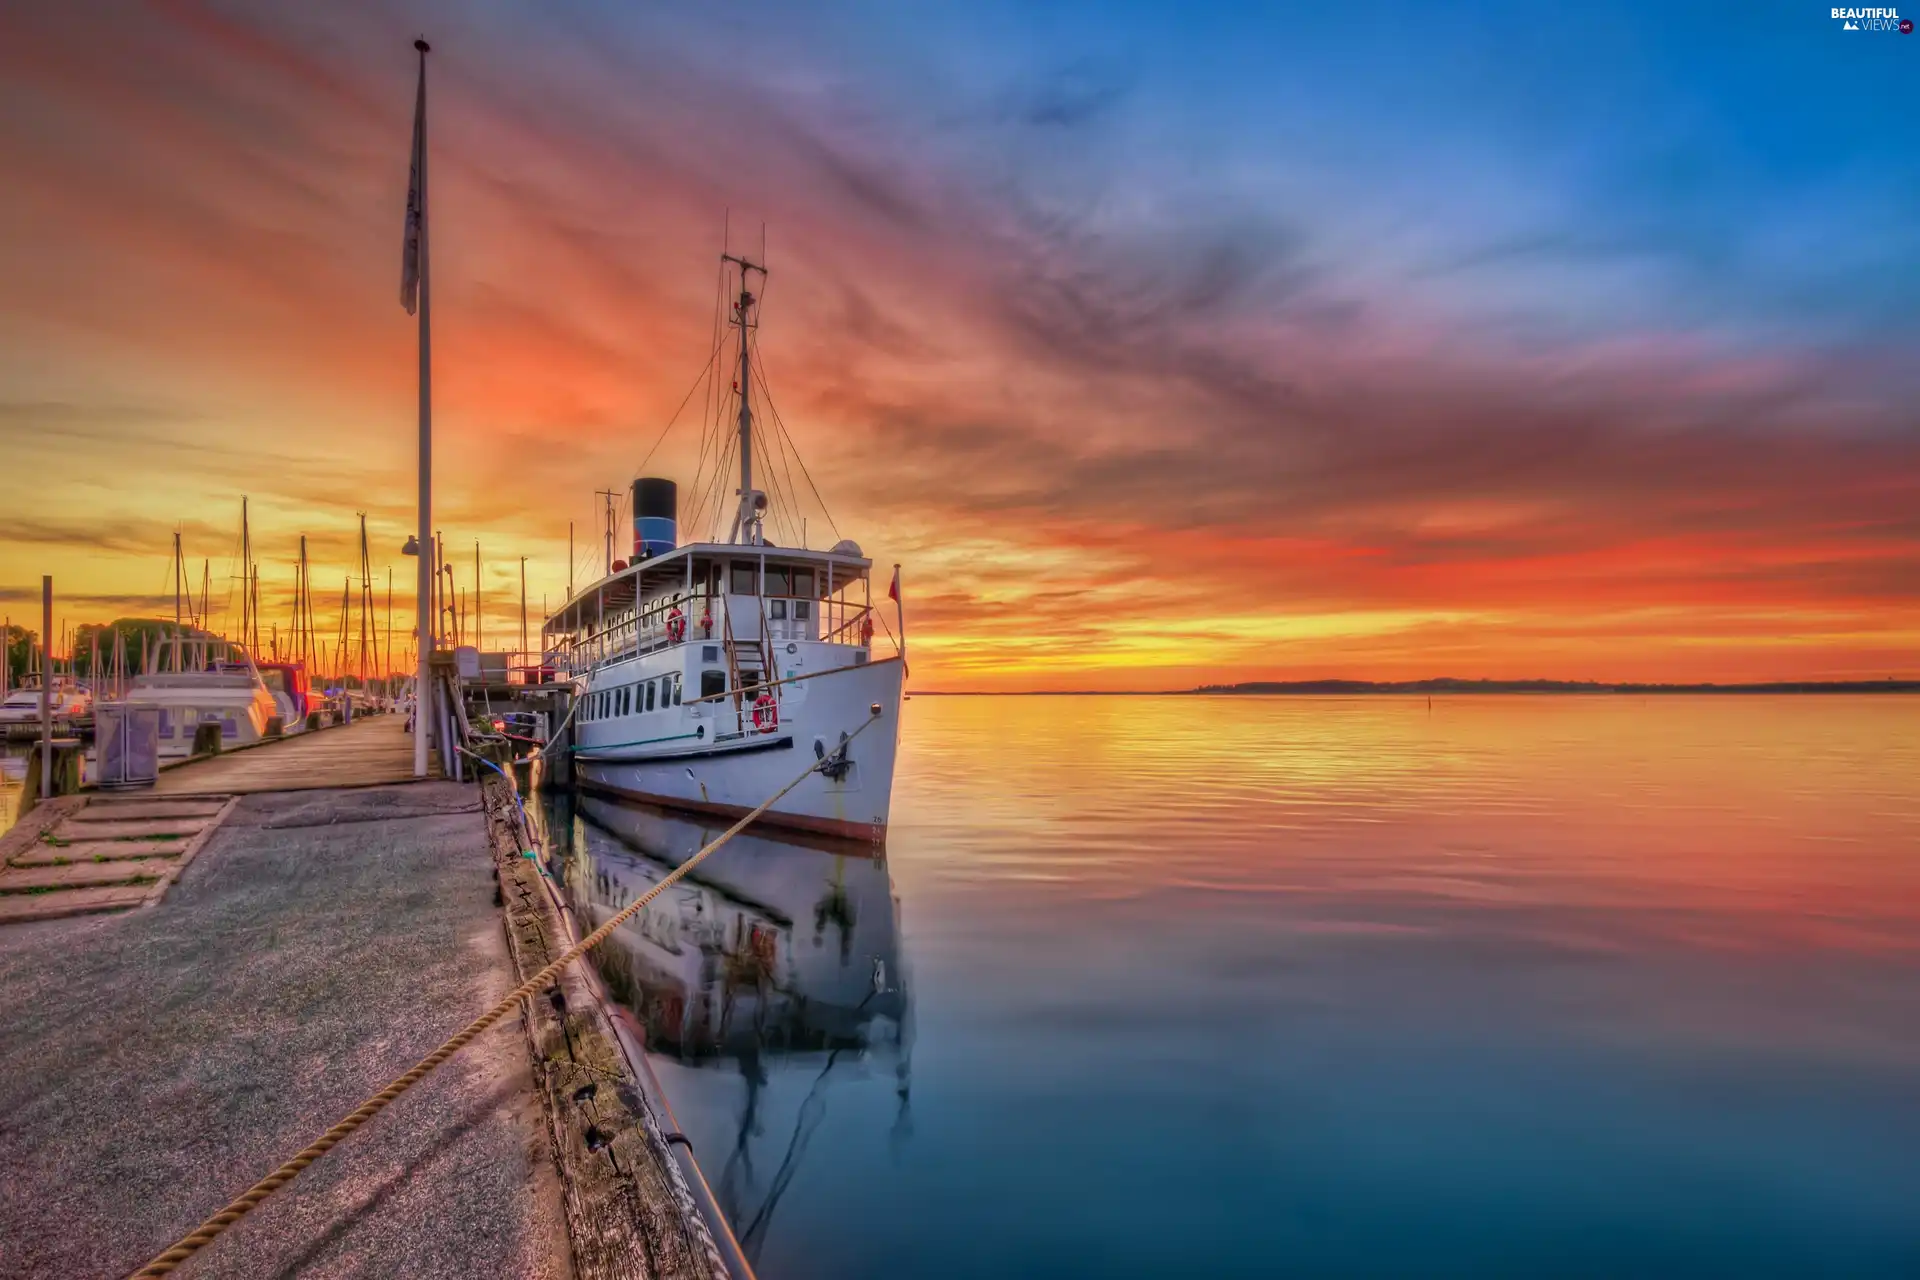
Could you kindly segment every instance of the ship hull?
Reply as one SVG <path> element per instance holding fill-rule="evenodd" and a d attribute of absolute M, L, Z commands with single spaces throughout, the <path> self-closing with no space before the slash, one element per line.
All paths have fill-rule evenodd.
<path fill-rule="evenodd" d="M 582 791 L 732 820 L 745 816 L 793 781 L 809 764 L 835 753 L 847 734 L 846 767 L 837 778 L 818 771 L 810 773 L 756 821 L 769 826 L 856 840 L 885 840 L 898 740 L 903 669 L 896 659 L 837 669 L 783 687 L 779 724 L 757 729 L 725 701 L 686 708 L 692 729 L 661 740 L 616 747 L 579 746 L 573 751 L 576 782 Z"/>

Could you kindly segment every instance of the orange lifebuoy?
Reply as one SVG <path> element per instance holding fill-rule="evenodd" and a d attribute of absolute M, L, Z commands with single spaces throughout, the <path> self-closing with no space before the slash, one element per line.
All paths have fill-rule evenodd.
<path fill-rule="evenodd" d="M 667 631 L 671 642 L 678 644 L 684 639 L 687 625 L 686 620 L 681 610 L 676 606 L 671 609 L 667 617 Z"/>
<path fill-rule="evenodd" d="M 862 619 L 861 633 L 861 645 L 870 645 L 874 630 L 872 619 L 870 615 Z"/>
<path fill-rule="evenodd" d="M 778 729 L 778 708 L 776 700 L 771 693 L 763 692 L 756 699 L 753 705 L 752 718 L 756 730 L 763 733 L 769 733 Z"/>

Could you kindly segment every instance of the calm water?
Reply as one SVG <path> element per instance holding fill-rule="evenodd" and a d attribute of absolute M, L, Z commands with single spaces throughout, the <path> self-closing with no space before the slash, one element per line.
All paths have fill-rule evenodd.
<path fill-rule="evenodd" d="M 818 1276 L 1920 1274 L 1920 699 L 1479 698 L 1439 699 L 919 698 L 908 704 L 892 834 L 883 860 L 759 840 L 726 851 L 607 958 L 609 971 L 665 1044 L 659 1070 L 682 1123 L 768 1280 Z M 561 803 L 556 828 L 576 892 L 615 908 L 703 839 L 700 827 L 629 809 Z"/>

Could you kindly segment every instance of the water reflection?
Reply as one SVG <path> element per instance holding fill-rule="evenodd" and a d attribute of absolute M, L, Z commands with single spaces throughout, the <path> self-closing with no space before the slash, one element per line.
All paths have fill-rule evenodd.
<path fill-rule="evenodd" d="M 899 908 L 882 850 L 855 842 L 742 833 L 616 931 L 594 952 L 596 967 L 611 994 L 641 1017 L 650 1051 L 688 1068 L 737 1073 L 742 1086 L 729 1147 L 723 1157 L 708 1147 L 701 1160 L 748 1256 L 756 1258 L 782 1198 L 802 1166 L 809 1142 L 826 1117 L 830 1088 L 839 1081 L 890 1076 L 895 1098 L 892 1139 L 903 1143 L 909 1131 L 911 1032 L 908 991 L 900 960 Z M 585 932 L 621 911 L 726 828 L 665 811 L 576 794 L 549 795 L 534 821 Z M 797 1109 L 788 1095 L 803 1089 Z"/>

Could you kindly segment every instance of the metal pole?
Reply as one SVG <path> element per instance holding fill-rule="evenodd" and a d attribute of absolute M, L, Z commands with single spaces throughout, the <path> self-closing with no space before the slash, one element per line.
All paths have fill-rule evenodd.
<path fill-rule="evenodd" d="M 521 651 L 521 663 L 525 665 L 528 646 L 525 566 L 527 557 L 523 555 L 520 560 L 521 616 L 520 641 Z"/>
<path fill-rule="evenodd" d="M 44 575 L 43 580 L 43 625 L 41 635 L 41 668 L 42 682 L 40 696 L 41 745 L 40 798 L 44 801 L 52 796 L 51 745 L 52 727 L 51 690 L 53 679 L 52 665 L 53 581 L 51 575 Z"/>
<path fill-rule="evenodd" d="M 419 370 L 418 515 L 418 602 L 419 660 L 416 675 L 416 707 L 414 757 L 414 776 L 421 778 L 428 776 L 428 727 L 435 722 L 431 713 L 430 657 L 433 646 L 434 619 L 431 610 L 430 576 L 434 571 L 433 540 L 431 534 L 431 386 L 429 254 L 430 224 L 427 212 L 426 61 L 429 45 L 423 40 L 416 40 L 420 79 L 418 100 L 420 211 L 418 263 L 419 276 L 418 339 Z"/>

